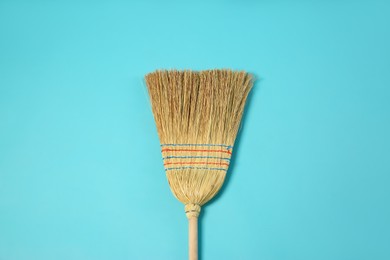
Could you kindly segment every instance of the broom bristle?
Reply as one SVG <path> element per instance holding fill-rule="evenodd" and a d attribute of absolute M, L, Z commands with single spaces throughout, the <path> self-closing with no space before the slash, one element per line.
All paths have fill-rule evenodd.
<path fill-rule="evenodd" d="M 173 193 L 177 199 L 187 205 L 197 206 L 201 206 L 214 197 L 222 186 L 230 161 L 233 146 L 240 124 L 247 96 L 253 84 L 251 75 L 243 71 L 221 70 L 189 71 L 165 70 L 158 70 L 145 76 L 146 82 L 150 97 L 153 112 L 160 140 L 165 169 L 169 184 Z"/>

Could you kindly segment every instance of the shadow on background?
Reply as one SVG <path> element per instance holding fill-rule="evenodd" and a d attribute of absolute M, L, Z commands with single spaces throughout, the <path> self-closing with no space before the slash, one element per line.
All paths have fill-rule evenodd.
<path fill-rule="evenodd" d="M 239 150 L 240 141 L 244 131 L 244 127 L 248 113 L 252 104 L 252 99 L 256 92 L 258 92 L 259 84 L 262 80 L 262 78 L 259 78 L 255 73 L 251 73 L 254 78 L 254 85 L 252 89 L 248 95 L 243 115 L 241 121 L 240 127 L 235 141 L 232 155 L 228 171 L 225 178 L 224 183 L 221 188 L 217 195 L 205 204 L 213 203 L 218 200 L 227 188 L 229 183 L 231 179 L 232 172 L 234 172 L 236 157 Z M 206 215 L 206 207 L 202 207 L 202 210 L 198 220 L 198 249 L 199 259 L 202 259 L 202 255 L 203 251 L 202 252 L 203 238 L 203 231 L 202 227 L 203 223 L 203 219 Z"/>

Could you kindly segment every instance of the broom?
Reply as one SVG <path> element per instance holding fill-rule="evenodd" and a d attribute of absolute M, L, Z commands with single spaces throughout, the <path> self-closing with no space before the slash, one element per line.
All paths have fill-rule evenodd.
<path fill-rule="evenodd" d="M 223 70 L 192 71 L 160 70 L 147 74 L 145 78 L 161 145 L 161 149 L 166 175 L 172 192 L 177 199 L 185 204 L 185 212 L 189 222 L 189 260 L 198 260 L 198 217 L 202 206 L 215 196 L 223 184 L 229 165 L 234 143 L 239 127 L 247 96 L 253 84 L 252 76 L 242 71 Z"/>

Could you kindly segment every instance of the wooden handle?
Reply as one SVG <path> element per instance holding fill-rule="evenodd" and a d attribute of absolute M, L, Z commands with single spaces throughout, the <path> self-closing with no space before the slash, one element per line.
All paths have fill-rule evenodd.
<path fill-rule="evenodd" d="M 194 217 L 196 216 L 189 218 L 189 260 L 198 260 L 198 217 Z"/>

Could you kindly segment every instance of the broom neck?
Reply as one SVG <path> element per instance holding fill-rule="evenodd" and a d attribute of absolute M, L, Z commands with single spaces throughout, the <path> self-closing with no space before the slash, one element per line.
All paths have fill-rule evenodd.
<path fill-rule="evenodd" d="M 201 208 L 198 204 L 197 204 L 190 203 L 185 205 L 185 212 L 188 219 L 195 217 L 198 218 L 199 214 L 200 214 Z"/>

